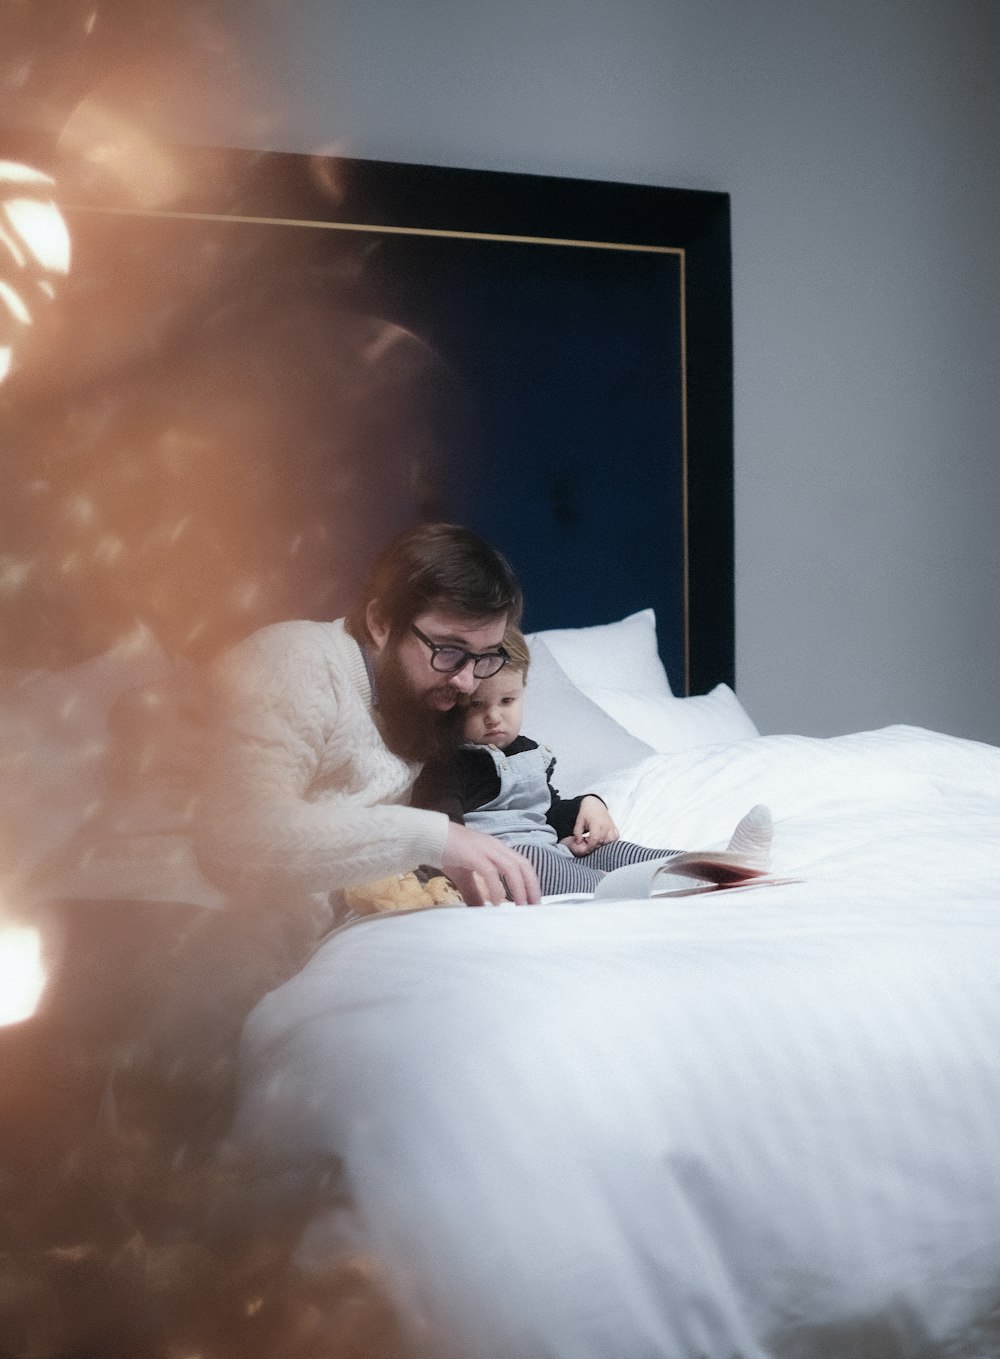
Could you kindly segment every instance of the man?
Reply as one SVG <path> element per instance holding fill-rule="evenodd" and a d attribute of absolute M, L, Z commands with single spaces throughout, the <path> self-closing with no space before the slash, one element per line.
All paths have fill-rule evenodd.
<path fill-rule="evenodd" d="M 504 627 L 520 615 L 521 593 L 512 570 L 502 555 L 465 528 L 444 524 L 423 524 L 402 534 L 382 553 L 349 617 L 331 623 L 289 622 L 263 628 L 227 653 L 213 670 L 208 773 L 198 821 L 198 855 L 208 874 L 234 898 L 283 906 L 311 897 L 320 928 L 328 914 L 330 893 L 427 863 L 443 868 L 471 906 L 506 900 L 531 904 L 541 899 L 535 872 L 521 855 L 492 837 L 449 822 L 445 815 L 408 806 L 410 793 L 423 761 L 449 740 L 450 714 L 461 697 L 502 666 Z"/>
<path fill-rule="evenodd" d="M 147 686 L 119 701 L 112 723 L 120 782 L 106 808 L 34 888 L 48 955 L 54 960 L 43 1004 L 8 1063 L 0 1041 L 0 1077 L 13 1086 L 43 1069 L 54 1073 L 39 1089 L 85 1121 L 98 1118 L 103 1092 L 113 1085 L 121 1125 L 138 1124 L 167 1146 L 206 1145 L 228 1122 L 240 1028 L 251 1006 L 294 973 L 333 923 L 337 890 L 430 863 L 444 869 L 469 903 L 539 901 L 538 879 L 526 860 L 502 842 L 408 803 L 422 760 L 449 738 L 451 709 L 503 660 L 501 641 L 508 618 L 518 618 L 522 595 L 505 558 L 465 529 L 439 524 L 416 527 L 388 546 L 347 621 L 279 623 L 262 628 L 222 655 L 203 682 L 183 672 L 178 686 Z M 67 1081 L 51 1053 L 71 1052 L 80 1078 Z M 39 1113 L 26 1096 L 25 1148 Z"/>
<path fill-rule="evenodd" d="M 520 615 L 520 588 L 502 556 L 463 528 L 426 524 L 405 534 L 387 548 L 349 619 L 331 623 L 287 622 L 263 628 L 229 651 L 212 669 L 207 714 L 182 683 L 179 694 L 141 692 L 119 711 L 116 729 L 138 782 L 83 840 L 77 863 L 60 863 L 38 892 L 40 926 L 55 962 L 38 1014 L 0 1033 L 0 1083 L 15 1096 L 0 1141 L 0 1174 L 17 1201 L 0 1205 L 10 1219 L 25 1221 L 28 1244 L 62 1241 L 92 1214 L 93 1240 L 109 1242 L 106 1294 L 120 1285 L 112 1266 L 139 1231 L 154 1256 L 161 1243 L 191 1240 L 211 1263 L 227 1213 L 240 1223 L 225 1239 L 250 1244 L 234 1264 L 237 1274 L 263 1245 L 279 1276 L 298 1227 L 324 1190 L 309 1174 L 277 1195 L 264 1167 L 254 1165 L 240 1188 L 226 1159 L 216 1180 L 203 1175 L 232 1116 L 242 1019 L 261 997 L 295 973 L 332 919 L 331 892 L 427 862 L 444 868 L 469 902 L 539 900 L 538 880 L 527 862 L 502 842 L 407 804 L 422 759 L 447 738 L 451 708 L 503 662 L 501 643 L 507 621 Z M 197 1277 L 181 1271 L 169 1287 L 179 1316 L 190 1298 L 201 1304 Z M 37 1223 L 26 1206 L 41 1203 L 45 1214 Z M 60 1191 L 71 1216 L 59 1216 Z"/>

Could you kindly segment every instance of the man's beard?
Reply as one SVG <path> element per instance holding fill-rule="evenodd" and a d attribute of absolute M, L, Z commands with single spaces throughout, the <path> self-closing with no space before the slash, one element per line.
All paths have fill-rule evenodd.
<path fill-rule="evenodd" d="M 413 690 L 398 659 L 396 643 L 391 638 L 374 662 L 378 704 L 375 715 L 385 743 L 394 753 L 408 760 L 422 761 L 447 755 L 461 743 L 461 719 L 457 704 L 450 709 L 444 710 L 433 707 L 427 701 L 436 691 L 418 693 Z M 450 687 L 442 683 L 438 692 L 450 692 Z"/>

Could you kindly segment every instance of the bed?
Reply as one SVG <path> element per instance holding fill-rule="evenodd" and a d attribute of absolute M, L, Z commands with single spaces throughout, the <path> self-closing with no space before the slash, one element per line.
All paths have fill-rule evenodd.
<path fill-rule="evenodd" d="M 823 1359 L 992 1355 L 1000 1351 L 1000 996 L 998 985 L 1000 873 L 1000 749 L 905 726 L 826 739 L 760 734 L 728 685 L 692 698 L 673 697 L 657 654 L 654 613 L 646 609 L 610 625 L 535 633 L 524 727 L 567 753 L 557 769 L 568 787 L 600 790 L 628 838 L 667 846 L 719 846 L 748 806 L 765 801 L 775 819 L 772 886 L 643 900 L 551 899 L 534 908 L 446 906 L 367 917 L 333 932 L 298 975 L 262 1000 L 245 1025 L 237 1137 L 287 1166 L 337 1161 L 348 1196 L 316 1212 L 299 1247 L 299 1264 L 320 1275 L 346 1256 L 364 1260 L 396 1309 L 406 1352 L 464 1359 L 605 1359 L 609 1355 L 707 1359 Z"/>
<path fill-rule="evenodd" d="M 459 1359 L 982 1359 L 1000 1353 L 1000 1012 L 996 915 L 1000 899 L 1000 749 L 903 726 L 827 739 L 760 734 L 734 692 L 729 204 L 725 194 L 301 157 L 169 152 L 178 188 L 150 207 L 94 165 L 51 165 L 74 246 L 72 287 L 33 388 L 9 387 L 4 419 L 12 454 L 4 540 L 42 565 L 0 600 L 8 649 L 2 687 L 5 888 L 60 856 L 112 806 L 106 759 L 122 697 L 190 670 L 225 642 L 275 618 L 336 616 L 376 547 L 414 518 L 462 518 L 507 550 L 525 584 L 533 653 L 525 729 L 557 750 L 560 790 L 601 792 L 626 837 L 666 847 L 719 847 L 752 804 L 767 803 L 776 823 L 772 884 L 706 895 L 385 913 L 342 926 L 251 1012 L 244 1027 L 233 1141 L 270 1165 L 274 1185 L 335 1184 L 311 1200 L 294 1252 L 300 1276 L 359 1280 L 391 1308 L 392 1327 L 345 1343 L 343 1312 L 325 1333 L 309 1295 L 298 1312 L 314 1330 L 302 1355 Z M 188 861 L 172 881 L 128 879 L 122 899 L 210 911 L 220 903 Z M 515 447 L 532 509 L 482 488 L 511 480 L 500 451 Z M 589 552 L 616 566 L 600 599 L 579 587 Z M 483 306 L 556 299 L 493 328 Z M 470 409 L 491 416 L 466 472 Z M 241 1295 L 241 1317 L 266 1320 L 270 1305 Z M 63 897 L 107 897 L 76 878 Z M 139 830 L 164 830 L 142 798 Z M 87 344 L 97 313 L 106 343 Z M 109 1200 L 117 1232 L 132 1220 Z M 245 1329 L 234 1353 L 257 1353 Z"/>

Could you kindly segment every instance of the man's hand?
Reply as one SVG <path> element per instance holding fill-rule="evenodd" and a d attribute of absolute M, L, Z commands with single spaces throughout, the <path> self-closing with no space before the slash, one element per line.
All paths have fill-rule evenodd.
<path fill-rule="evenodd" d="M 450 823 L 441 863 L 445 873 L 456 885 L 468 905 L 477 906 L 511 900 L 518 904 L 536 904 L 542 899 L 537 877 L 530 863 L 521 855 L 501 841 L 489 835 L 455 823 Z"/>
<path fill-rule="evenodd" d="M 572 835 L 564 838 L 561 843 L 570 849 L 572 853 L 578 857 L 584 857 L 593 851 L 597 846 L 619 838 L 619 832 L 604 802 L 595 795 L 585 795 L 582 800 Z"/>

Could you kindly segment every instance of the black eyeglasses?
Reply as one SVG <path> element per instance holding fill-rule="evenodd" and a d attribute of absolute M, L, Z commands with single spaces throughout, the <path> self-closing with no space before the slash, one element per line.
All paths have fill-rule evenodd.
<path fill-rule="evenodd" d="M 438 673 L 453 674 L 458 673 L 471 661 L 473 665 L 473 676 L 480 679 L 488 678 L 498 673 L 510 657 L 503 647 L 484 653 L 475 653 L 465 648 L 453 645 L 442 645 L 432 642 L 415 624 L 411 624 L 411 630 L 431 651 L 430 665 Z"/>

